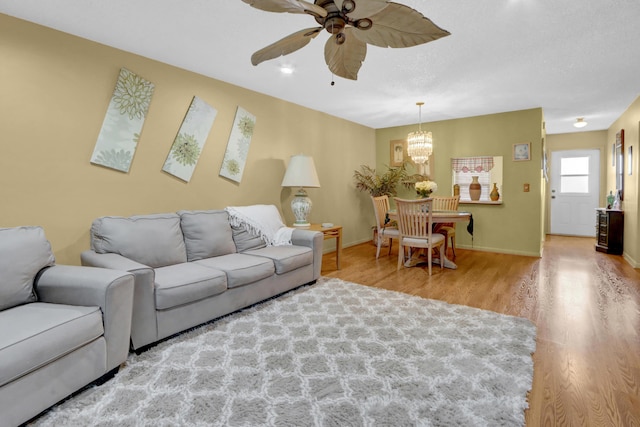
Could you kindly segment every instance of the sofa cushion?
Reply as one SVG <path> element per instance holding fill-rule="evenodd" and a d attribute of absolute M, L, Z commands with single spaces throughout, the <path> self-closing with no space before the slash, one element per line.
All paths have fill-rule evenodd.
<path fill-rule="evenodd" d="M 0 387 L 9 382 L 41 367 L 102 336 L 104 332 L 103 326 L 102 313 L 99 307 L 72 306 L 61 304 L 53 304 L 37 302 L 16 307 L 0 312 L 0 381 Z M 103 369 L 106 369 L 106 360 Z"/>
<path fill-rule="evenodd" d="M 29 227 L 0 228 L 0 310 L 35 301 L 36 299 L 33 289 L 34 278 L 41 269 L 54 265 L 55 261 L 50 244 L 46 239 L 44 231 L 41 227 L 33 226 Z"/>
<path fill-rule="evenodd" d="M 313 264 L 313 252 L 311 248 L 302 246 L 288 245 L 283 246 L 267 246 L 267 247 L 255 250 L 246 251 L 245 254 L 260 256 L 269 258 L 274 262 L 276 274 L 283 274 L 308 265 Z"/>
<path fill-rule="evenodd" d="M 160 310 L 174 307 L 193 302 L 222 293 L 227 289 L 226 276 L 222 271 L 204 267 L 192 262 L 163 267 L 155 269 L 155 292 L 156 308 Z"/>
<path fill-rule="evenodd" d="M 229 221 L 227 212 L 223 210 L 211 210 L 207 211 L 179 211 L 180 220 L 186 248 L 188 261 L 193 261 L 232 253 L 236 252 L 236 247 L 233 240 L 231 227 Z"/>
<path fill-rule="evenodd" d="M 233 288 L 252 283 L 273 275 L 275 272 L 274 264 L 272 260 L 262 257 L 234 253 L 222 256 L 196 261 L 195 263 L 211 268 L 224 271 L 227 277 L 227 288 Z"/>
<path fill-rule="evenodd" d="M 98 253 L 116 253 L 142 264 L 155 268 L 187 262 L 186 250 L 180 224 L 180 217 L 174 213 L 161 214 L 145 215 L 126 217 L 118 217 L 112 216 L 99 218 L 93 221 L 91 229 L 91 248 Z"/>
<path fill-rule="evenodd" d="M 236 247 L 237 252 L 244 252 L 248 250 L 263 248 L 267 246 L 265 241 L 260 237 L 256 234 L 250 231 L 243 225 L 239 226 L 231 226 L 233 239 Z"/>

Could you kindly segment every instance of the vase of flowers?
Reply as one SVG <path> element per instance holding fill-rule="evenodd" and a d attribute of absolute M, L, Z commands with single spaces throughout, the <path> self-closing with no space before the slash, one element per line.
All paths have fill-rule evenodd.
<path fill-rule="evenodd" d="M 427 198 L 431 196 L 431 193 L 437 190 L 437 184 L 432 181 L 420 181 L 415 183 L 414 187 L 419 197 L 423 198 Z"/>

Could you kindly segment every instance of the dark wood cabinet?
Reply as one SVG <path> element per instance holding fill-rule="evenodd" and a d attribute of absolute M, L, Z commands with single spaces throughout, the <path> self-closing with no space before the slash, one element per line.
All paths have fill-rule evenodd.
<path fill-rule="evenodd" d="M 612 254 L 622 254 L 623 250 L 624 212 L 623 211 L 600 208 L 596 210 L 596 236 L 597 240 L 596 245 L 596 251 Z"/>

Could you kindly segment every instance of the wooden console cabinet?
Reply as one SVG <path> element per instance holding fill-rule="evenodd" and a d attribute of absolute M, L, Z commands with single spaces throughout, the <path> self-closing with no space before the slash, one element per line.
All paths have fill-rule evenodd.
<path fill-rule="evenodd" d="M 623 250 L 624 212 L 617 210 L 612 210 L 600 208 L 595 210 L 597 211 L 596 234 L 597 241 L 595 247 L 597 251 L 612 254 L 622 254 Z"/>

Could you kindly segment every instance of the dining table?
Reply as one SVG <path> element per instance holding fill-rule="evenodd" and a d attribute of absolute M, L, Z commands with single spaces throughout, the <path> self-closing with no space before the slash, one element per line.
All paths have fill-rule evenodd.
<path fill-rule="evenodd" d="M 471 212 L 459 211 L 452 211 L 434 210 L 432 213 L 432 223 L 447 223 L 468 221 L 469 223 L 467 230 L 473 236 L 473 220 Z M 441 254 L 444 262 L 443 267 L 451 269 L 457 269 L 457 265 L 453 261 L 448 259 L 443 250 Z M 405 262 L 405 267 L 412 267 L 427 261 L 412 257 Z M 394 208 L 386 212 L 386 219 L 391 220 L 397 220 L 397 212 Z M 440 265 L 440 258 L 433 258 L 432 263 Z"/>

